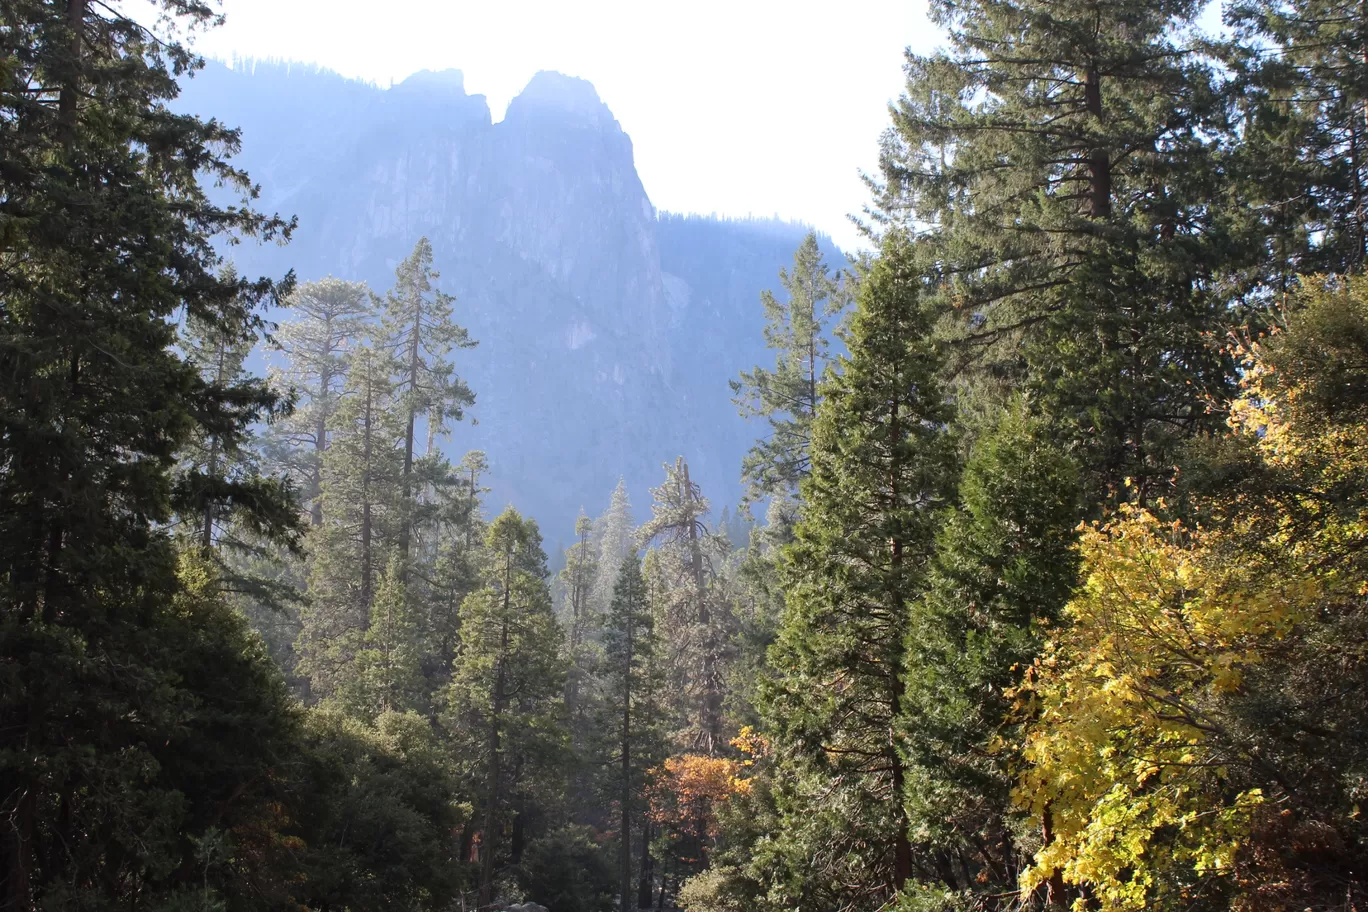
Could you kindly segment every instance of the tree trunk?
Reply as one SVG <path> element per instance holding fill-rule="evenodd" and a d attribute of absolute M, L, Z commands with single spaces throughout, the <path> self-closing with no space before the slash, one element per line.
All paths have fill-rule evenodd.
<path fill-rule="evenodd" d="M 206 556 L 213 548 L 213 535 L 215 524 L 215 505 L 211 498 L 206 497 L 203 509 L 201 536 L 201 547 Z M 206 464 L 206 475 L 211 481 L 217 478 L 219 470 L 219 439 L 216 435 L 211 440 L 209 453 Z M 225 381 L 227 350 L 226 341 L 219 339 L 216 350 L 215 381 L 220 385 Z"/>
<path fill-rule="evenodd" d="M 1110 216 L 1112 208 L 1112 166 L 1108 149 L 1102 146 L 1097 146 L 1090 150 L 1088 162 L 1090 183 L 1091 216 L 1096 219 L 1102 219 Z M 1101 91 L 1101 77 L 1095 64 L 1089 64 L 1085 74 L 1085 105 L 1088 111 L 1098 123 L 1099 129 L 1104 116 Z"/>
<path fill-rule="evenodd" d="M 498 818 L 497 807 L 500 794 L 500 743 L 502 715 L 505 696 L 507 655 L 509 643 L 509 626 L 511 570 L 512 554 L 505 554 L 505 560 L 499 657 L 496 670 L 490 724 L 488 751 L 488 780 L 486 794 L 487 802 L 482 847 L 479 905 L 483 910 L 493 903 L 493 887 L 495 835 Z"/>
<path fill-rule="evenodd" d="M 623 713 L 621 731 L 621 770 L 620 797 L 621 819 L 620 854 L 620 911 L 625 912 L 630 908 L 631 894 L 631 740 L 631 716 L 632 672 L 634 627 L 633 623 L 635 608 L 634 604 L 628 612 L 625 639 L 626 653 L 623 671 Z"/>
<path fill-rule="evenodd" d="M 329 416 L 325 406 L 332 380 L 330 371 L 323 367 L 319 376 L 319 393 L 314 402 L 315 412 L 315 450 L 311 468 L 310 487 L 311 505 L 310 512 L 311 524 L 316 527 L 322 526 L 321 483 L 321 473 L 322 463 L 327 446 L 327 423 Z"/>
<path fill-rule="evenodd" d="M 637 908 L 643 910 L 650 910 L 652 903 L 652 879 L 653 872 L 652 857 L 650 853 L 651 827 L 649 818 L 644 818 L 643 823 L 641 843 L 640 869 L 638 875 Z"/>
<path fill-rule="evenodd" d="M 697 618 L 703 632 L 702 681 L 703 685 L 702 726 L 706 752 L 710 756 L 714 756 L 721 741 L 721 698 L 718 687 L 716 663 L 717 647 L 705 585 L 705 577 L 701 544 L 699 537 L 699 520 L 694 510 L 695 501 L 687 463 L 681 459 L 683 492 L 690 547 L 690 556 L 697 600 Z"/>
<path fill-rule="evenodd" d="M 361 545 L 361 596 L 364 607 L 369 611 L 373 594 L 373 565 L 372 546 L 373 524 L 370 484 L 372 469 L 373 406 L 373 372 L 367 377 L 363 423 L 362 511 L 360 535 Z"/>
<path fill-rule="evenodd" d="M 418 379 L 420 363 L 421 304 L 414 319 L 409 348 L 408 383 L 409 398 L 405 439 L 405 450 L 402 474 L 402 498 L 403 510 L 399 540 L 402 578 L 406 578 L 412 529 L 413 506 L 411 502 L 412 492 L 412 472 L 415 438 Z"/>
<path fill-rule="evenodd" d="M 69 151 L 75 140 L 77 119 L 77 107 L 80 93 L 84 51 L 84 27 L 88 0 L 68 0 L 66 14 L 67 26 L 70 32 L 69 60 L 72 72 L 61 88 L 58 102 L 57 137 L 60 144 Z"/>

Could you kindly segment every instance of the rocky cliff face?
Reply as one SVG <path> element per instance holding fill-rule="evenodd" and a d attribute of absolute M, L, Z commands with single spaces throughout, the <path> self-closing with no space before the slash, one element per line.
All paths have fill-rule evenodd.
<path fill-rule="evenodd" d="M 647 487 L 660 482 L 662 463 L 684 454 L 717 508 L 737 500 L 740 457 L 757 431 L 736 417 L 726 382 L 739 370 L 769 359 L 763 350 L 758 292 L 773 285 L 804 232 L 799 226 L 658 216 L 635 171 L 631 141 L 589 83 L 555 73 L 539 72 L 496 124 L 483 97 L 466 94 L 460 72 L 423 72 L 386 91 L 306 67 L 260 64 L 233 70 L 214 64 L 186 84 L 180 104 L 242 128 L 243 149 L 238 161 L 262 187 L 261 208 L 298 216 L 299 227 L 289 247 L 237 247 L 232 254 L 243 270 L 281 273 L 292 267 L 302 281 L 327 275 L 365 280 L 379 293 L 389 286 L 395 266 L 423 234 L 432 241 L 443 288 L 457 296 L 457 317 L 481 344 L 460 356 L 457 367 L 477 393 L 476 424 L 457 425 L 449 445 L 455 455 L 469 448 L 486 449 L 492 462 L 495 510 L 507 500 L 540 519 L 550 542 L 566 534 L 580 505 L 596 513 L 621 474 L 626 477 L 641 516 L 647 509 Z"/>

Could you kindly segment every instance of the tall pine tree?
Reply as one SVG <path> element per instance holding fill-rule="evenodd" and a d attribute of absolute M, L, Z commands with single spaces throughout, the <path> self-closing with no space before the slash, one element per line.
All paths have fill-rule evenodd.
<path fill-rule="evenodd" d="M 267 390 L 218 382 L 177 347 L 177 316 L 222 330 L 229 350 L 249 343 L 263 325 L 260 307 L 285 287 L 223 272 L 217 244 L 238 237 L 280 238 L 289 225 L 252 210 L 250 182 L 228 162 L 239 136 L 223 124 L 172 111 L 176 81 L 199 63 L 174 36 L 157 35 L 103 3 L 19 1 L 5 4 L 0 39 L 0 369 L 0 724 L 5 745 L 0 762 L 0 908 L 166 905 L 182 900 L 189 870 L 202 870 L 195 895 L 218 902 L 223 870 L 196 869 L 195 848 L 268 806 L 254 803 L 285 754 L 290 717 L 278 682 L 217 592 L 212 570 L 194 554 L 179 560 L 171 533 L 177 465 L 196 439 L 238 440 L 279 401 Z M 183 28 L 212 24 L 215 15 L 204 4 L 168 0 L 151 5 Z M 210 491 L 199 487 L 200 501 L 181 515 L 221 515 Z M 216 179 L 237 199 L 222 206 L 202 190 Z M 250 879 L 256 864 L 244 857 L 238 871 Z"/>
<path fill-rule="evenodd" d="M 648 772 L 663 759 L 664 747 L 659 702 L 662 687 L 656 655 L 659 646 L 638 556 L 631 553 L 620 563 L 613 601 L 604 623 L 604 654 L 602 670 L 606 685 L 603 712 L 605 736 L 612 745 L 608 766 L 609 795 L 618 805 L 619 835 L 619 909 L 632 909 L 634 888 L 640 895 L 640 883 L 633 884 L 634 822 L 646 820 L 644 794 Z M 638 837 L 642 845 L 642 859 L 648 856 L 649 835 L 646 823 Z M 646 863 L 636 867 L 638 875 L 646 875 Z M 649 907 L 651 892 L 648 885 L 644 892 Z"/>
<path fill-rule="evenodd" d="M 730 381 L 736 403 L 744 417 L 763 417 L 769 424 L 769 435 L 757 442 L 743 461 L 742 477 L 749 485 L 749 498 L 795 497 L 800 480 L 810 471 L 811 426 L 819 400 L 819 384 L 829 363 L 829 323 L 847 304 L 848 288 L 840 278 L 832 275 L 822 256 L 815 232 L 809 232 L 795 253 L 791 270 L 780 270 L 780 280 L 787 300 L 781 301 L 769 290 L 761 295 L 766 321 L 764 335 L 767 346 L 777 353 L 773 370 L 757 367 L 741 374 L 740 380 Z"/>
<path fill-rule="evenodd" d="M 1026 384 L 1036 390 L 1062 441 L 1077 452 L 1093 501 L 1162 496 L 1184 439 L 1220 425 L 1210 403 L 1231 395 L 1232 364 L 1218 346 L 1231 319 L 1223 276 L 1240 267 L 1249 251 L 1232 240 L 1232 208 L 1221 204 L 1225 161 L 1217 144 L 1225 129 L 1221 100 L 1195 24 L 1200 4 L 1187 0 L 1153 3 L 974 0 L 969 3 L 932 2 L 931 16 L 950 36 L 945 51 L 908 58 L 907 86 L 886 145 L 880 217 L 916 230 L 918 258 L 933 285 L 941 329 L 952 342 L 950 368 L 962 386 L 989 389 Z"/>
<path fill-rule="evenodd" d="M 348 282 L 331 277 L 297 286 L 288 299 L 292 317 L 281 325 L 274 340 L 287 361 L 273 378 L 277 386 L 290 389 L 298 398 L 293 414 L 269 429 L 267 445 L 277 462 L 287 467 L 299 486 L 314 526 L 322 525 L 322 465 L 332 419 L 340 403 L 352 351 L 365 339 L 367 320 L 371 313 L 371 294 L 364 283 Z"/>
<path fill-rule="evenodd" d="M 546 562 L 537 525 L 509 507 L 489 527 L 486 542 L 489 558 L 484 587 L 464 600 L 461 611 L 461 643 L 447 700 L 449 726 L 470 763 L 468 770 L 482 805 L 479 889 L 479 906 L 487 908 L 494 898 L 494 880 L 500 853 L 506 850 L 499 840 L 511 813 L 518 814 L 520 783 L 553 759 L 560 737 L 556 722 L 561 706 L 564 671 L 561 662 L 561 633 L 553 614 L 546 578 Z"/>
<path fill-rule="evenodd" d="M 777 839 L 803 840 L 816 831 L 824 848 L 814 868 L 798 875 L 847 901 L 873 909 L 896 894 L 913 874 L 913 857 L 902 796 L 907 784 L 906 766 L 896 737 L 905 697 L 905 646 L 912 603 L 924 589 L 942 510 L 953 492 L 955 451 L 945 425 L 952 415 L 939 382 L 940 356 L 924 291 L 925 283 L 899 234 L 892 235 L 862 285 L 846 342 L 848 352 L 825 387 L 814 426 L 811 475 L 802 485 L 805 507 L 795 542 L 784 549 L 788 602 L 776 644 L 769 650 L 773 677 L 765 686 L 764 713 L 774 744 L 778 773 L 793 789 Z"/>
<path fill-rule="evenodd" d="M 332 441 L 324 456 L 322 498 L 324 522 L 313 538 L 308 604 L 302 616 L 303 626 L 296 646 L 302 672 L 310 678 L 314 697 L 328 697 L 344 678 L 367 627 L 379 577 L 391 550 L 399 547 L 404 506 L 401 496 L 403 437 L 402 415 L 396 407 L 389 360 L 382 351 L 366 346 L 356 350 L 330 435 Z"/>
<path fill-rule="evenodd" d="M 466 407 L 474 403 L 474 396 L 467 385 L 455 374 L 454 367 L 447 359 L 453 349 L 472 348 L 475 344 L 464 328 L 452 321 L 454 297 L 435 288 L 432 283 L 441 276 L 432 266 L 433 250 L 427 238 L 420 238 L 412 253 L 396 269 L 395 285 L 386 296 L 380 332 L 384 347 L 395 363 L 397 402 L 405 423 L 401 479 L 404 514 L 400 519 L 399 547 L 405 559 L 409 558 L 413 519 L 413 501 L 417 493 L 414 475 L 415 443 L 419 417 L 426 419 L 428 453 L 450 419 L 460 420 Z"/>
<path fill-rule="evenodd" d="M 725 608 L 715 584 L 717 566 L 726 549 L 717 536 L 710 534 L 704 522 L 710 508 L 698 485 L 690 479 L 687 462 L 680 456 L 673 466 L 666 466 L 666 480 L 660 487 L 653 489 L 653 517 L 637 532 L 641 543 L 659 541 L 660 569 L 669 584 L 671 653 L 675 656 L 677 692 L 680 696 L 684 740 L 690 749 L 712 755 L 723 747 L 724 653 L 726 645 L 723 625 Z"/>

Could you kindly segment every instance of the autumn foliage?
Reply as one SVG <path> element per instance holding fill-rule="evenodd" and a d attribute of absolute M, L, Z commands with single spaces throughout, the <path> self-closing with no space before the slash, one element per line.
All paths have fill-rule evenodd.
<path fill-rule="evenodd" d="M 1368 298 L 1356 284 L 1309 280 L 1279 331 L 1240 350 L 1246 364 L 1242 393 L 1230 411 L 1231 432 L 1207 459 L 1238 470 L 1237 483 L 1212 488 L 1197 505 L 1196 520 L 1162 520 L 1164 508 L 1123 507 L 1111 521 L 1089 525 L 1082 533 L 1083 581 L 1060 630 L 1018 693 L 1020 712 L 1032 717 L 1016 799 L 1049 835 L 1022 879 L 1029 891 L 1056 879 L 1070 885 L 1076 909 L 1130 910 L 1188 907 L 1199 902 L 1246 910 L 1353 908 L 1365 885 L 1356 859 L 1366 837 L 1358 815 L 1364 789 L 1362 698 L 1368 569 L 1360 555 L 1368 542 L 1368 424 L 1363 393 L 1368 350 Z"/>

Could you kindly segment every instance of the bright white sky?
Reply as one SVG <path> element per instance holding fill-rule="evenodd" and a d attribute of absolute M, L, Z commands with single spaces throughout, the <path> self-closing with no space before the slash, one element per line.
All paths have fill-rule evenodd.
<path fill-rule="evenodd" d="M 813 224 L 850 249 L 857 237 L 846 216 L 860 211 L 868 196 L 858 174 L 876 166 L 878 137 L 887 124 L 887 104 L 901 92 L 903 49 L 929 50 L 937 36 L 925 16 L 925 0 L 692 0 L 686 3 L 645 0 L 224 0 L 225 26 L 195 39 L 200 53 L 225 60 L 235 55 L 303 60 L 386 86 L 422 69 L 462 69 L 468 92 L 487 95 L 495 120 L 536 71 L 549 68 L 590 80 L 634 142 L 637 168 L 655 206 L 672 211 L 784 217 Z"/>

